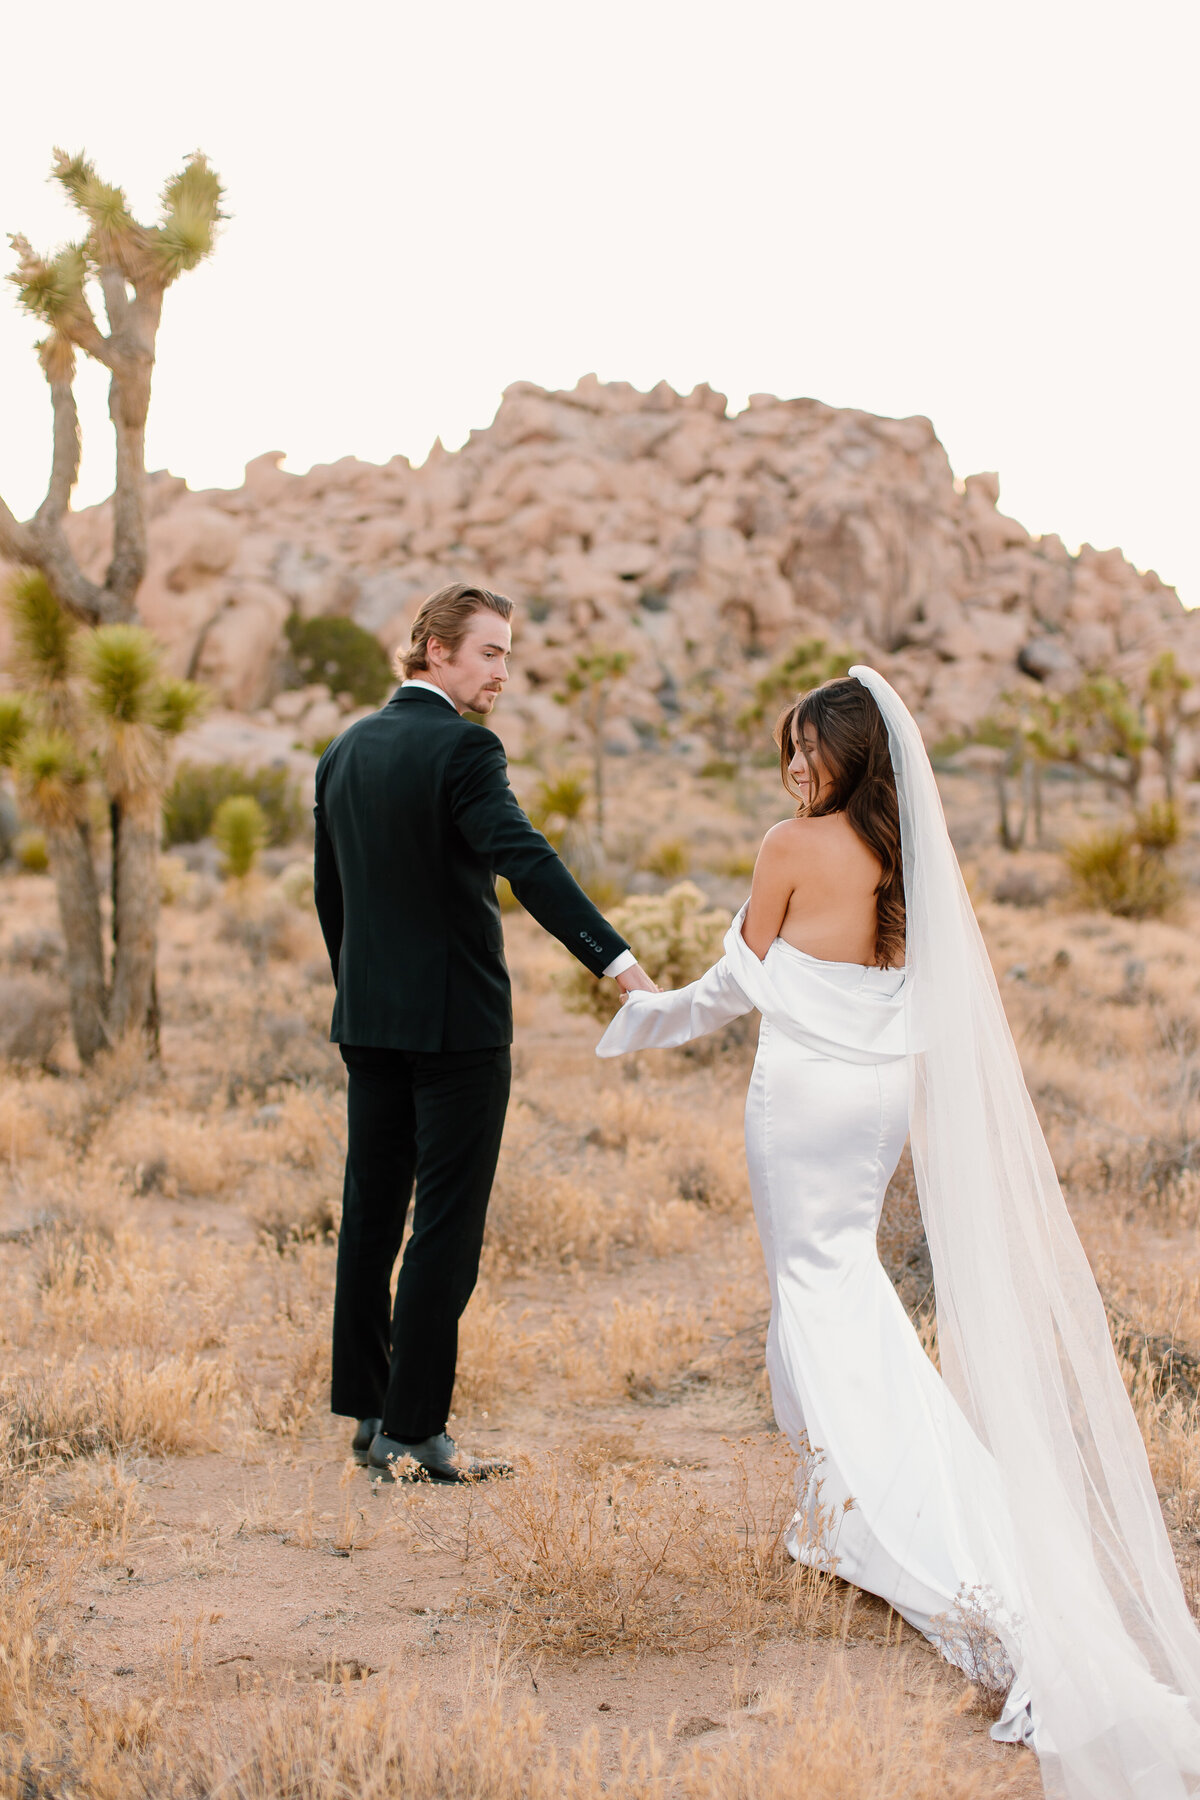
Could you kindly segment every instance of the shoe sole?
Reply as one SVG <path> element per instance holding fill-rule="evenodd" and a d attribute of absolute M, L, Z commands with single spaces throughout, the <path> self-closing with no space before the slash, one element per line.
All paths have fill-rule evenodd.
<path fill-rule="evenodd" d="M 462 1485 L 488 1479 L 506 1478 L 514 1472 L 510 1469 L 496 1470 L 474 1476 L 467 1474 L 441 1474 L 421 1464 L 415 1472 L 405 1473 L 395 1471 L 389 1467 L 366 1463 L 371 1479 L 376 1482 L 404 1482 L 413 1483 L 428 1482 L 439 1485 Z"/>

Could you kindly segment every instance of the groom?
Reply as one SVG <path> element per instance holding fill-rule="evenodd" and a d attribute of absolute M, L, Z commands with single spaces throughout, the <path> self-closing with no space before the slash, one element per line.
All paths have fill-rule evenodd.
<path fill-rule="evenodd" d="M 507 781 L 505 750 L 493 732 L 461 715 L 491 713 L 507 679 L 512 602 L 487 590 L 459 583 L 432 594 L 418 611 L 400 686 L 384 708 L 351 726 L 326 749 L 316 772 L 315 899 L 337 989 L 331 1031 L 348 1069 L 348 1144 L 334 1306 L 331 1411 L 357 1419 L 354 1458 L 384 1478 L 406 1469 L 441 1482 L 508 1472 L 508 1465 L 460 1455 L 446 1430 L 455 1377 L 458 1323 L 474 1287 L 510 1086 L 511 997 L 494 876 L 505 875 L 522 905 L 596 976 L 614 975 L 623 990 L 654 987 L 631 953 L 521 810 Z M 394 1308 L 388 1307 L 391 1280 L 415 1179 L 413 1229 L 402 1260 Z"/>

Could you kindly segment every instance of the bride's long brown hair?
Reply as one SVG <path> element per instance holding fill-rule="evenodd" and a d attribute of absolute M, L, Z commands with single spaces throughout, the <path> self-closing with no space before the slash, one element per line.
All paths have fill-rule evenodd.
<path fill-rule="evenodd" d="M 783 713 L 776 730 L 784 789 L 799 802 L 798 816 L 822 816 L 840 811 L 882 865 L 876 892 L 875 963 L 883 968 L 902 965 L 905 951 L 905 911 L 901 843 L 897 796 L 886 727 L 873 696 L 856 678 L 843 676 L 804 693 Z M 806 759 L 810 778 L 809 798 L 805 799 L 795 785 L 789 767 L 798 750 Z M 823 785 L 802 738 L 806 726 L 813 730 L 829 778 Z"/>

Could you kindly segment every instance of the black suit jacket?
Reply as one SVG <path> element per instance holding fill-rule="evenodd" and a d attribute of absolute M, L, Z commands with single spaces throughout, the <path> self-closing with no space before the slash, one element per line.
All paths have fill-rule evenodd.
<path fill-rule="evenodd" d="M 506 1045 L 512 1041 L 511 993 L 494 878 L 503 874 L 526 909 L 596 976 L 627 947 L 520 808 L 509 785 L 504 747 L 492 731 L 463 719 L 448 701 L 425 689 L 400 687 L 383 709 L 351 726 L 325 750 L 316 772 L 315 900 L 337 987 L 330 1038 L 336 1042 L 417 1051 L 459 1051 Z"/>

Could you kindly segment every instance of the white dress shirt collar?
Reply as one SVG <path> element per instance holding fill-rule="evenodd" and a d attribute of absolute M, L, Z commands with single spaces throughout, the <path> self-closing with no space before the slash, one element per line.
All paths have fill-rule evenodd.
<path fill-rule="evenodd" d="M 445 701 L 457 712 L 457 707 L 445 690 L 427 681 L 416 678 L 406 678 L 401 684 L 401 688 L 419 688 L 436 694 Z"/>

